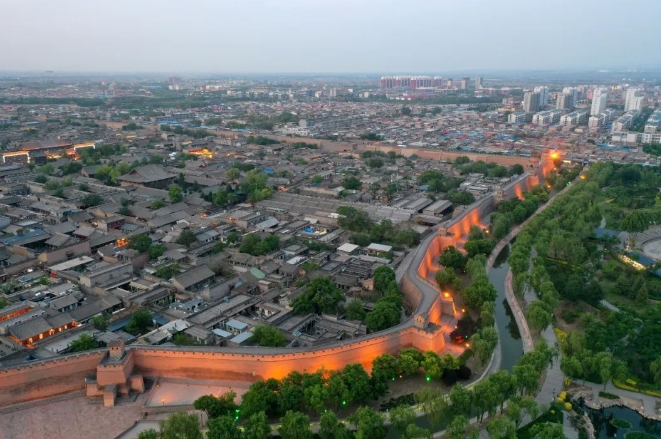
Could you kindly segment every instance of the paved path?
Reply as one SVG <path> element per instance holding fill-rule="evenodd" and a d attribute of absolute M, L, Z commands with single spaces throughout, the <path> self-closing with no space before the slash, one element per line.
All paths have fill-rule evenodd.
<path fill-rule="evenodd" d="M 600 304 L 604 306 L 606 308 L 614 312 L 620 312 L 620 309 L 606 300 L 604 299 L 603 298 L 600 302 Z"/>

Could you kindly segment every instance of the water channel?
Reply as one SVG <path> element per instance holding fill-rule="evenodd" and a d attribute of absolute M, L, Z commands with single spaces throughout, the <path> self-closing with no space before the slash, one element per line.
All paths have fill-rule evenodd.
<path fill-rule="evenodd" d="M 490 282 L 494 285 L 498 293 L 495 305 L 495 314 L 496 326 L 499 334 L 501 354 L 501 359 L 500 368 L 511 372 L 514 365 L 518 363 L 523 354 L 523 344 L 520 335 L 519 330 L 505 295 L 505 282 L 507 273 L 509 269 L 507 261 L 509 255 L 510 247 L 508 244 L 497 257 L 492 268 L 488 274 Z M 426 415 L 416 419 L 416 424 L 420 427 L 430 429 L 430 423 Z M 397 433 L 393 429 L 389 429 L 386 439 L 395 439 L 399 437 Z M 444 430 L 446 426 L 443 424 L 431 430 L 439 431 Z"/>
<path fill-rule="evenodd" d="M 493 266 L 488 274 L 490 282 L 496 289 L 498 293 L 495 305 L 495 319 L 496 325 L 499 335 L 501 354 L 501 360 L 500 369 L 506 370 L 511 372 L 514 365 L 518 363 L 523 354 L 523 345 L 518 327 L 505 295 L 505 283 L 509 266 L 507 260 L 511 246 L 507 245 L 496 258 Z"/>

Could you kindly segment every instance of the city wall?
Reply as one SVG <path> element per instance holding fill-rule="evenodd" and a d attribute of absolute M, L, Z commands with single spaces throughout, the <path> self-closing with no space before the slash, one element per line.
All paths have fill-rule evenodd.
<path fill-rule="evenodd" d="M 97 366 L 105 354 L 106 350 L 97 350 L 61 357 L 55 359 L 29 363 L 0 370 L 0 407 L 16 404 L 38 399 L 84 390 L 85 386 L 85 378 L 95 375 Z"/>
<path fill-rule="evenodd" d="M 423 351 L 430 350 L 441 351 L 445 348 L 444 331 L 439 330 L 430 332 L 410 326 L 386 334 L 350 341 L 329 348 L 285 353 L 281 350 L 273 349 L 270 355 L 265 348 L 253 348 L 260 353 L 251 354 L 249 348 L 232 352 L 205 349 L 185 348 L 180 349 L 146 348 L 133 349 L 128 352 L 134 357 L 135 367 L 132 372 L 146 376 L 232 381 L 252 381 L 263 378 L 282 378 L 292 371 L 313 372 L 323 367 L 328 370 L 342 369 L 346 364 L 359 363 L 370 371 L 373 359 L 385 353 L 395 354 L 404 347 L 415 347 Z"/>
<path fill-rule="evenodd" d="M 298 350 L 261 348 L 225 349 L 194 347 L 162 348 L 158 347 L 133 347 L 128 350 L 123 364 L 119 367 L 107 367 L 100 363 L 108 351 L 98 350 L 7 368 L 0 370 L 0 406 L 11 405 L 85 389 L 85 378 L 96 376 L 99 385 L 126 383 L 130 376 L 137 374 L 156 377 L 225 380 L 253 380 L 269 377 L 280 378 L 292 371 L 313 371 L 323 367 L 329 370 L 341 368 L 350 363 L 360 363 L 369 370 L 373 359 L 384 353 L 395 353 L 406 347 L 415 347 L 423 351 L 430 350 L 440 352 L 445 349 L 444 335 L 452 328 L 423 329 L 427 323 L 439 324 L 442 314 L 454 315 L 453 303 L 439 295 L 435 297 L 426 296 L 415 284 L 424 281 L 434 289 L 433 285 L 427 278 L 444 246 L 454 245 L 467 233 L 471 225 L 479 224 L 481 219 L 492 210 L 496 200 L 493 195 L 475 203 L 455 218 L 445 230 L 430 238 L 430 242 L 420 259 L 414 259 L 413 271 L 420 277 L 414 281 L 406 273 L 401 282 L 401 287 L 408 301 L 417 312 L 399 325 L 382 332 L 356 340 L 342 341 L 333 346 L 317 349 L 302 349 Z M 521 194 L 539 181 L 540 175 L 545 175 L 547 167 L 543 167 L 538 175 L 526 176 L 506 187 L 500 197 L 507 198 Z"/>

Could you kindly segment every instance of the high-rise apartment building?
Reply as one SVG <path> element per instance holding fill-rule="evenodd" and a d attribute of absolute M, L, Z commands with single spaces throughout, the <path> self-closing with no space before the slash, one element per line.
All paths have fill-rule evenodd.
<path fill-rule="evenodd" d="M 548 103 L 550 97 L 549 90 L 548 86 L 536 86 L 533 91 L 539 93 L 540 95 L 540 107 L 545 107 Z"/>
<path fill-rule="evenodd" d="M 627 111 L 633 111 L 631 110 L 641 111 L 644 104 L 645 97 L 643 95 L 642 91 L 636 88 L 629 88 L 626 93 L 624 110 Z"/>
<path fill-rule="evenodd" d="M 524 93 L 523 110 L 529 113 L 534 113 L 538 111 L 540 107 L 540 94 L 529 90 Z"/>
<path fill-rule="evenodd" d="M 481 76 L 477 76 L 475 80 L 475 89 L 478 90 L 482 89 L 483 85 L 482 87 L 483 77 Z"/>
<path fill-rule="evenodd" d="M 464 90 L 468 88 L 468 83 L 469 85 L 470 78 L 466 77 L 463 77 L 461 80 L 460 85 L 460 89 Z"/>
<path fill-rule="evenodd" d="M 574 108 L 574 100 L 572 94 L 564 93 L 559 93 L 557 97 L 556 104 L 556 109 L 563 110 L 570 110 Z"/>
<path fill-rule="evenodd" d="M 592 102 L 591 108 L 590 115 L 595 116 L 603 112 L 606 108 L 607 101 L 608 95 L 607 90 L 603 88 L 598 88 L 593 91 Z"/>

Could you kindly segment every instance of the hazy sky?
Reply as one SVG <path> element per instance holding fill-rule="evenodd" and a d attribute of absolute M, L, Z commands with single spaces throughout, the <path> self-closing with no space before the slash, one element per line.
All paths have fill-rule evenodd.
<path fill-rule="evenodd" d="M 0 70 L 144 72 L 197 72 L 232 73 L 311 72 L 428 73 L 460 70 L 539 69 L 597 69 L 619 67 L 661 67 L 660 0 L 138 0 L 0 0 Z"/>

